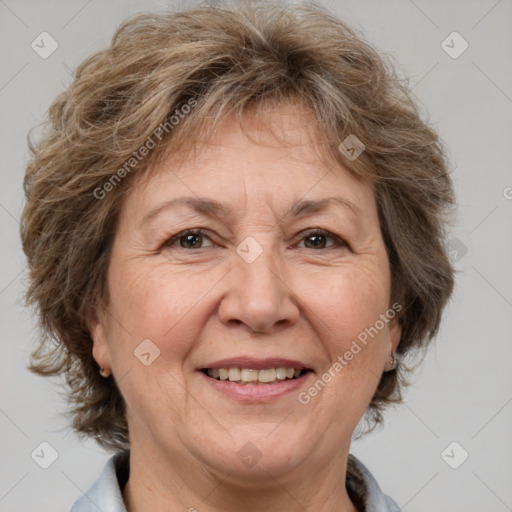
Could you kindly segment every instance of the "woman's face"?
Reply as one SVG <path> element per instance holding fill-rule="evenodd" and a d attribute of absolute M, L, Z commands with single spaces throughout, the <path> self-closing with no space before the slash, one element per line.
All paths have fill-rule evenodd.
<path fill-rule="evenodd" d="M 285 108 L 272 114 L 274 128 L 291 143 L 284 146 L 261 128 L 255 117 L 243 120 L 253 142 L 243 134 L 235 117 L 228 118 L 205 147 L 182 161 L 171 155 L 148 182 L 138 182 L 127 197 L 121 211 L 108 274 L 110 305 L 91 324 L 96 362 L 112 370 L 126 404 L 132 452 L 180 462 L 182 468 L 202 468 L 223 475 L 231 473 L 252 479 L 296 473 L 324 472 L 338 461 L 344 465 L 353 431 L 368 406 L 392 351 L 399 342 L 400 328 L 395 320 L 382 321 L 390 307 L 390 274 L 372 187 L 355 180 L 344 168 L 322 164 L 310 113 Z M 237 383 L 206 376 L 204 368 L 247 368 L 243 375 L 277 380 L 273 383 Z M 282 367 L 310 370 L 300 378 L 283 380 Z M 202 234 L 186 233 L 201 228 Z"/>

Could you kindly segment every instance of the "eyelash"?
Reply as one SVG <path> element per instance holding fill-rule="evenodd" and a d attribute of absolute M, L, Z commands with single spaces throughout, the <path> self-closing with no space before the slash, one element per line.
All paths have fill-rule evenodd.
<path fill-rule="evenodd" d="M 322 235 L 332 239 L 335 241 L 335 246 L 321 248 L 325 250 L 337 248 L 335 247 L 348 248 L 348 244 L 345 242 L 338 236 L 326 230 L 318 228 L 310 228 L 301 232 L 301 241 L 310 236 L 317 235 Z M 162 245 L 162 249 L 167 248 L 171 248 L 179 239 L 188 235 L 198 235 L 209 238 L 207 231 L 201 228 L 196 228 L 192 229 L 188 229 L 180 232 L 170 238 Z M 190 250 L 195 250 L 206 249 L 205 247 L 201 247 L 198 249 L 179 247 L 179 249 Z"/>

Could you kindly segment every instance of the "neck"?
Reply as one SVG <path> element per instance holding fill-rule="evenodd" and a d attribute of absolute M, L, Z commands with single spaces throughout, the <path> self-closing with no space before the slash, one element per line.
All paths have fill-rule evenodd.
<path fill-rule="evenodd" d="M 313 471 L 309 468 L 297 468 L 287 474 L 276 476 L 267 471 L 260 471 L 256 479 L 240 479 L 234 472 L 222 474 L 197 462 L 177 455 L 164 460 L 162 456 L 155 457 L 146 451 L 140 451 L 133 445 L 130 452 L 130 477 L 123 491 L 123 498 L 128 512 L 183 510 L 190 512 L 244 511 L 249 512 L 281 512 L 285 510 L 291 512 L 359 512 L 350 499 L 345 488 L 346 466 L 348 453 L 335 457 L 335 464 L 328 468 Z"/>

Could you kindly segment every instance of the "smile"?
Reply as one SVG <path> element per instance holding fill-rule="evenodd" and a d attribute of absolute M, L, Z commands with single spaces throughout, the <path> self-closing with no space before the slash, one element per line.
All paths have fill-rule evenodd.
<path fill-rule="evenodd" d="M 298 393 L 314 372 L 309 369 L 298 369 L 282 367 L 261 369 L 232 368 L 203 369 L 198 372 L 214 390 L 244 403 L 263 403 L 277 399 L 291 393 Z"/>
<path fill-rule="evenodd" d="M 311 370 L 279 367 L 277 368 L 258 369 L 246 368 L 208 368 L 202 370 L 206 375 L 214 379 L 222 381 L 238 382 L 244 384 L 253 385 L 262 384 L 271 384 L 282 381 L 296 379 L 300 377 Z"/>

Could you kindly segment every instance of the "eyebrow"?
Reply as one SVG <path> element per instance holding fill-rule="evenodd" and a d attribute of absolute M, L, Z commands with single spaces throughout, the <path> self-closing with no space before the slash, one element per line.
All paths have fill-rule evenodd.
<path fill-rule="evenodd" d="M 334 197 L 329 197 L 318 200 L 300 200 L 294 203 L 291 208 L 289 214 L 295 217 L 311 213 L 316 213 L 324 211 L 332 205 L 340 205 L 351 213 L 356 216 L 360 215 L 360 211 L 356 204 L 345 198 L 338 196 L 332 196 Z"/>
<path fill-rule="evenodd" d="M 157 216 L 163 211 L 174 208 L 178 206 L 185 206 L 207 217 L 215 217 L 219 218 L 234 217 L 234 209 L 219 202 L 213 199 L 194 197 L 193 196 L 176 198 L 165 202 L 147 213 L 141 221 L 141 225 L 145 224 Z M 298 217 L 313 213 L 318 213 L 326 210 L 333 205 L 339 205 L 355 216 L 360 216 L 360 209 L 351 201 L 338 195 L 317 200 L 308 200 L 300 199 L 294 202 L 287 215 L 294 217 Z"/>

